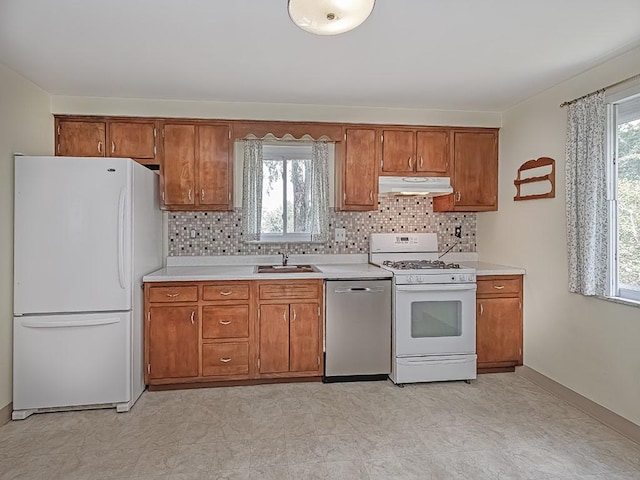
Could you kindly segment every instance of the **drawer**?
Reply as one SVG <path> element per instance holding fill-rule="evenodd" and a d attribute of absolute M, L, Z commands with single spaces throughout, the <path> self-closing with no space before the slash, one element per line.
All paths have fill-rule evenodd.
<path fill-rule="evenodd" d="M 202 310 L 202 334 L 203 338 L 211 339 L 220 338 L 233 338 L 248 337 L 249 331 L 249 313 L 247 305 L 234 305 L 230 306 L 204 306 Z"/>
<path fill-rule="evenodd" d="M 248 342 L 239 342 L 235 343 L 209 344 L 202 344 L 202 372 L 203 376 L 216 376 L 246 374 L 249 372 L 248 346 Z"/>
<path fill-rule="evenodd" d="M 293 283 L 271 284 L 259 284 L 259 299 L 264 300 L 302 299 L 315 299 L 319 298 L 319 284 L 315 282 L 313 283 Z"/>
<path fill-rule="evenodd" d="M 506 294 L 519 294 L 521 289 L 521 280 L 516 278 L 492 279 L 483 280 L 478 277 L 477 284 L 477 295 Z"/>
<path fill-rule="evenodd" d="M 164 286 L 153 286 L 149 288 L 149 301 L 153 303 L 160 302 L 196 302 L 198 299 L 198 288 L 196 284 L 191 286 L 174 286 L 170 287 Z"/>
<path fill-rule="evenodd" d="M 248 284 L 225 284 L 221 285 L 205 285 L 203 288 L 203 300 L 207 301 L 228 300 L 240 300 L 249 298 L 249 288 Z"/>

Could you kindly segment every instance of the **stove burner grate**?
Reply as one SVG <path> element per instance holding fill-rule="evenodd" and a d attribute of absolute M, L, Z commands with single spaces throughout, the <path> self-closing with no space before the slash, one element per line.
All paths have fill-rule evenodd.
<path fill-rule="evenodd" d="M 402 270 L 411 270 L 434 269 L 459 269 L 461 265 L 454 263 L 448 263 L 438 260 L 414 260 L 392 261 L 387 260 L 383 262 L 383 266 L 389 267 L 393 269 Z"/>

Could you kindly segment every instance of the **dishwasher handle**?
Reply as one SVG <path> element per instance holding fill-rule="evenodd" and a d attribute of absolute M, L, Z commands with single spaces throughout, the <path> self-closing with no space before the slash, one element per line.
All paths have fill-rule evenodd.
<path fill-rule="evenodd" d="M 386 291 L 385 287 L 343 287 L 339 288 L 335 288 L 333 293 L 383 293 Z"/>

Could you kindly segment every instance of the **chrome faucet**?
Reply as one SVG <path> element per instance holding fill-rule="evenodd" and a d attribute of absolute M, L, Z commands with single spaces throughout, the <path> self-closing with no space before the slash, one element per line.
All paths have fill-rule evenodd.
<path fill-rule="evenodd" d="M 282 257 L 282 266 L 287 266 L 288 261 L 289 257 L 289 255 L 287 252 L 283 252 L 281 253 Z"/>

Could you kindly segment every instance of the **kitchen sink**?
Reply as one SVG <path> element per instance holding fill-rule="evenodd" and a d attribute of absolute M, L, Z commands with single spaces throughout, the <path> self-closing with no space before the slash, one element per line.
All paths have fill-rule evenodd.
<path fill-rule="evenodd" d="M 319 271 L 315 266 L 311 265 L 257 265 L 255 271 L 257 273 L 306 273 L 317 272 Z"/>

